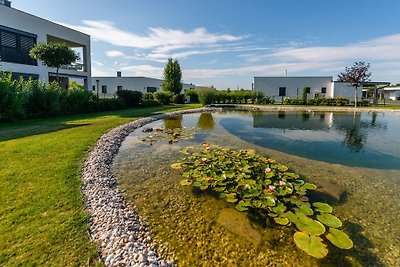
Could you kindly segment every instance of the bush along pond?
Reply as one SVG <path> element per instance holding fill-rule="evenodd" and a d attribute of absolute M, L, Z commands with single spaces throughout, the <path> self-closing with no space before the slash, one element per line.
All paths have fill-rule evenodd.
<path fill-rule="evenodd" d="M 287 166 L 276 163 L 275 160 L 258 155 L 251 149 L 237 151 L 219 146 L 212 146 L 207 143 L 203 143 L 203 147 L 187 147 L 180 151 L 187 156 L 170 165 L 173 169 L 182 170 L 182 176 L 181 185 L 191 185 L 201 190 L 211 190 L 219 193 L 220 197 L 236 205 L 235 209 L 242 212 L 252 210 L 266 220 L 268 224 L 274 223 L 278 225 L 288 226 L 295 225 L 297 229 L 293 237 L 297 247 L 315 258 L 323 258 L 328 254 L 327 239 L 335 246 L 342 249 L 349 249 L 353 247 L 353 242 L 346 233 L 339 229 L 342 225 L 342 221 L 332 214 L 333 208 L 326 203 L 320 202 L 310 203 L 306 191 L 317 189 L 316 185 L 301 180 L 298 174 L 289 171 Z"/>

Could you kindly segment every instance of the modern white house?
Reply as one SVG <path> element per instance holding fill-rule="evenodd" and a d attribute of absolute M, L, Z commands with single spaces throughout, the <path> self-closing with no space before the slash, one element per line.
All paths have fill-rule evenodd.
<path fill-rule="evenodd" d="M 395 86 L 397 87 L 386 87 L 383 89 L 384 97 L 391 100 L 400 100 L 400 86 Z"/>
<path fill-rule="evenodd" d="M 104 98 L 115 97 L 118 90 L 126 90 L 139 91 L 143 93 L 150 92 L 158 92 L 162 90 L 162 86 L 163 80 L 154 78 L 144 77 L 131 76 L 123 77 L 121 72 L 119 70 L 116 77 L 92 77 L 92 91 L 95 93 L 99 92 L 99 96 Z M 197 86 L 192 84 L 182 83 L 182 90 L 193 89 L 197 88 Z"/>
<path fill-rule="evenodd" d="M 30 57 L 29 52 L 34 45 L 41 42 L 46 43 L 57 42 L 66 44 L 80 54 L 81 60 L 69 66 L 64 66 L 59 70 L 60 84 L 66 88 L 68 84 L 69 80 L 73 79 L 79 83 L 84 84 L 86 88 L 91 88 L 91 71 L 90 36 L 81 32 L 71 29 L 50 21 L 13 8 L 12 9 L 10 1 L 4 0 L 0 0 L 0 59 L 1 71 L 11 72 L 14 78 L 22 77 L 26 78 L 30 77 L 48 82 L 55 80 L 56 74 L 56 69 L 48 67 Z"/>
<path fill-rule="evenodd" d="M 354 99 L 354 88 L 350 83 L 334 81 L 332 76 L 308 77 L 302 76 L 304 77 L 254 77 L 253 90 L 263 92 L 265 96 L 267 96 L 279 102 L 280 101 L 285 98 L 301 98 L 303 94 L 303 89 L 306 88 L 307 92 L 307 98 L 333 98 L 342 97 L 350 99 Z M 362 87 L 358 88 L 358 97 L 361 98 Z"/>

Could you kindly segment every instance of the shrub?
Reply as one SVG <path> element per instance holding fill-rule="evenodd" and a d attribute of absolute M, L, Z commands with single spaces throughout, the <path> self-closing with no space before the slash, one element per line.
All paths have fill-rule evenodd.
<path fill-rule="evenodd" d="M 205 105 L 210 104 L 214 102 L 215 94 L 216 96 L 217 92 L 215 89 L 209 88 L 202 88 L 198 90 L 198 92 L 199 100 L 202 105 Z"/>
<path fill-rule="evenodd" d="M 11 77 L 11 73 L 0 73 L 0 121 L 10 121 L 18 119 L 24 117 L 24 111 L 23 107 L 25 100 L 25 95 L 23 91 L 23 87 L 20 81 L 12 81 Z"/>
<path fill-rule="evenodd" d="M 199 101 L 199 99 L 197 91 L 194 89 L 188 89 L 190 90 L 186 90 L 184 94 L 187 98 L 189 95 L 190 99 L 190 103 L 198 103 Z"/>
<path fill-rule="evenodd" d="M 286 105 L 302 105 L 304 104 L 303 99 L 295 98 L 294 99 L 286 98 L 283 103 Z"/>
<path fill-rule="evenodd" d="M 165 105 L 172 103 L 173 98 L 174 94 L 171 92 L 162 91 L 160 92 L 155 92 L 154 95 L 155 98 L 160 104 Z"/>
<path fill-rule="evenodd" d="M 98 102 L 95 102 L 95 110 L 98 111 L 106 111 L 122 109 L 126 107 L 125 101 L 123 99 L 117 98 L 108 98 L 103 99 L 99 99 Z"/>
<path fill-rule="evenodd" d="M 185 101 L 185 96 L 182 94 L 177 94 L 179 95 L 174 95 L 172 101 L 173 99 L 173 103 L 178 104 L 183 104 Z"/>
<path fill-rule="evenodd" d="M 124 100 L 127 107 L 133 107 L 137 106 L 142 102 L 143 94 L 143 93 L 139 91 L 123 90 L 118 90 L 117 93 L 118 98 Z"/>
<path fill-rule="evenodd" d="M 60 97 L 62 93 L 61 89 L 62 90 L 56 82 L 51 83 L 47 85 L 44 82 L 36 80 L 28 80 L 25 85 L 27 97 L 26 100 L 26 113 L 28 117 L 38 118 L 41 117 L 48 117 L 62 114 L 62 108 L 60 104 Z M 26 82 L 20 80 L 21 84 Z"/>

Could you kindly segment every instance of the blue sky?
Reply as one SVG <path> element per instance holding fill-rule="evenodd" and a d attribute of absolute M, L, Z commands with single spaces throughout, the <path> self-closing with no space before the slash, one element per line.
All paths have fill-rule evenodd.
<path fill-rule="evenodd" d="M 302 0 L 254 0 L 250 1 L 224 0 L 180 0 L 148 0 L 144 1 L 128 0 L 109 1 L 77 0 L 60 1 L 40 0 L 31 1 L 13 0 L 13 7 L 90 34 L 92 43 L 92 76 L 114 76 L 117 70 L 121 70 L 124 76 L 145 76 L 161 78 L 166 59 L 170 57 L 180 60 L 184 82 L 200 85 L 215 85 L 218 89 L 237 88 L 251 89 L 251 84 L 254 76 L 283 76 L 286 68 L 289 76 L 315 76 L 324 75 L 336 77 L 339 72 L 356 61 L 363 61 L 371 63 L 372 79 L 400 83 L 400 23 L 398 19 L 400 8 L 400 1 L 396 0 Z"/>

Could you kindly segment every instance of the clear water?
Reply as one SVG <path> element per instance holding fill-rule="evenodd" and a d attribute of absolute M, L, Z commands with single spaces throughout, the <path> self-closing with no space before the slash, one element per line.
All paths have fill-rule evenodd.
<path fill-rule="evenodd" d="M 172 144 L 165 140 L 150 144 L 142 141 L 144 134 L 140 128 L 127 137 L 114 161 L 113 169 L 126 193 L 128 200 L 137 206 L 140 213 L 150 225 L 152 234 L 162 254 L 175 259 L 178 266 L 400 266 L 400 157 L 399 152 L 400 144 L 396 135 L 400 130 L 400 116 L 381 113 L 267 113 L 226 112 L 216 113 L 191 114 L 155 122 L 144 127 L 164 127 L 168 128 L 197 127 L 195 138 L 191 140 L 182 140 Z M 171 170 L 170 164 L 182 156 L 178 151 L 187 145 L 199 145 L 203 142 L 221 145 L 236 149 L 251 148 L 286 165 L 305 179 L 316 184 L 320 189 L 310 197 L 312 201 L 323 200 L 334 206 L 334 212 L 344 223 L 344 230 L 353 238 L 354 248 L 348 251 L 331 248 L 326 259 L 316 260 L 296 248 L 292 239 L 294 229 L 286 227 L 270 227 L 248 214 L 235 211 L 233 206 L 213 195 L 195 193 L 190 188 L 179 185 L 181 178 L 178 172 Z"/>

